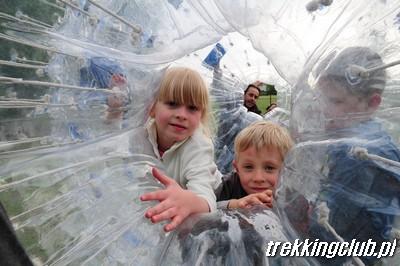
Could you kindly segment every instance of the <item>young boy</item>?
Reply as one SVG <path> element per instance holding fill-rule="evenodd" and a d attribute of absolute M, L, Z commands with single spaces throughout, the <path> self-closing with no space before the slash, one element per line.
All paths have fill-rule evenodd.
<path fill-rule="evenodd" d="M 233 164 L 235 171 L 223 177 L 223 181 L 216 191 L 218 207 L 231 209 L 248 207 L 257 204 L 264 204 L 272 208 L 272 191 L 274 190 L 281 167 L 285 156 L 289 149 L 293 146 L 293 142 L 289 134 L 286 129 L 271 122 L 263 121 L 258 121 L 245 128 L 239 133 L 235 139 L 235 157 Z"/>
<path fill-rule="evenodd" d="M 326 180 L 321 180 L 321 189 L 314 206 L 321 206 L 326 204 L 328 211 L 328 222 L 338 235 L 349 242 L 353 239 L 361 242 L 370 239 L 378 244 L 377 251 L 381 242 L 389 240 L 393 222 L 400 210 L 399 206 L 400 184 L 400 171 L 390 167 L 384 166 L 377 161 L 358 157 L 351 152 L 355 148 L 364 148 L 370 153 L 396 162 L 400 162 L 400 152 L 389 136 L 372 117 L 373 113 L 377 110 L 381 102 L 381 96 L 385 86 L 386 74 L 384 69 L 366 72 L 370 69 L 384 65 L 379 55 L 366 47 L 350 47 L 340 53 L 324 66 L 317 80 L 315 89 L 320 92 L 319 99 L 326 119 L 325 128 L 330 137 L 339 139 L 328 146 L 327 155 L 329 170 Z M 320 223 L 318 207 L 313 210 L 311 225 L 309 229 L 310 236 L 323 241 L 339 241 L 334 233 Z M 347 258 L 336 258 L 324 261 L 324 265 L 337 265 Z M 369 264 L 373 262 L 374 258 L 362 257 L 363 262 Z"/>

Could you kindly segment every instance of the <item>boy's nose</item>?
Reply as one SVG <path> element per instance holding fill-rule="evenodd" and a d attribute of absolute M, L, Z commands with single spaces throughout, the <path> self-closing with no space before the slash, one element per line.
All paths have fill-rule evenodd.
<path fill-rule="evenodd" d="M 256 182 L 261 183 L 265 181 L 264 175 L 263 171 L 259 170 L 255 172 L 253 180 L 255 181 L 253 182 Z"/>

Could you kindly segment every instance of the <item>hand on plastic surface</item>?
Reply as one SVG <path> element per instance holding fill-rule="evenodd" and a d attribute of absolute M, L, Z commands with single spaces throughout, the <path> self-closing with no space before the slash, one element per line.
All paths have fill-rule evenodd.
<path fill-rule="evenodd" d="M 107 98 L 107 103 L 108 107 L 107 109 L 106 116 L 107 120 L 120 119 L 122 118 L 123 112 L 122 107 L 126 106 L 128 97 L 126 93 L 121 89 L 117 87 L 113 87 L 112 89 L 115 93 L 114 94 L 110 94 Z"/>
<path fill-rule="evenodd" d="M 206 200 L 198 196 L 191 191 L 183 189 L 175 180 L 166 176 L 154 167 L 152 171 L 153 176 L 161 182 L 165 187 L 165 189 L 159 190 L 142 195 L 140 198 L 143 201 L 158 200 L 160 203 L 153 207 L 148 209 L 145 214 L 146 218 L 150 219 L 154 224 L 165 220 L 172 220 L 168 224 L 164 226 L 164 231 L 168 232 L 173 230 L 185 220 L 191 213 L 209 212 L 209 207 Z"/>
<path fill-rule="evenodd" d="M 123 106 L 124 104 L 124 99 L 121 95 L 115 94 L 113 94 L 107 97 L 107 104 L 109 107 L 110 108 L 119 108 Z"/>
<path fill-rule="evenodd" d="M 248 196 L 238 199 L 233 199 L 229 201 L 228 207 L 229 209 L 244 208 L 248 208 L 255 205 L 264 205 L 270 208 L 272 208 L 273 196 L 272 190 L 266 190 L 266 191 L 258 193 L 248 195 Z"/>

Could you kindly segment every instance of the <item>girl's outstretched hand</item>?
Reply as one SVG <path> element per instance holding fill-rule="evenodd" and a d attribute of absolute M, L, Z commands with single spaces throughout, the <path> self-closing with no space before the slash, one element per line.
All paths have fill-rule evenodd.
<path fill-rule="evenodd" d="M 153 207 L 148 209 L 145 214 L 145 217 L 150 219 L 154 223 L 166 220 L 171 220 L 171 222 L 164 226 L 164 231 L 168 232 L 173 230 L 184 221 L 184 219 L 193 213 L 208 212 L 209 208 L 207 201 L 188 190 L 183 189 L 175 180 L 163 174 L 157 168 L 152 168 L 152 174 L 157 179 L 165 186 L 165 189 L 160 190 L 144 194 L 139 198 L 143 201 L 158 200 L 160 203 Z"/>

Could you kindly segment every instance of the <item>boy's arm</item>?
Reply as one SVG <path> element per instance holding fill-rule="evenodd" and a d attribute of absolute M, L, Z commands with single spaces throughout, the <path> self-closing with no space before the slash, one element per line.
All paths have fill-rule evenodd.
<path fill-rule="evenodd" d="M 220 209 L 228 209 L 228 207 L 230 200 L 226 200 L 222 201 L 218 201 L 217 204 L 217 208 Z"/>
<path fill-rule="evenodd" d="M 272 190 L 266 190 L 266 191 L 258 193 L 248 195 L 248 196 L 240 198 L 241 199 L 233 199 L 229 200 L 227 207 L 228 209 L 247 208 L 248 208 L 255 205 L 264 205 L 270 208 L 272 208 L 273 196 Z"/>
<path fill-rule="evenodd" d="M 191 191 L 183 189 L 175 180 L 164 175 L 154 167 L 151 173 L 167 188 L 160 190 L 144 194 L 139 198 L 143 201 L 158 200 L 160 203 L 146 211 L 145 216 L 155 223 L 171 219 L 170 223 L 164 226 L 164 230 L 167 232 L 174 230 L 179 225 L 191 214 L 196 213 L 209 212 L 209 206 L 208 202 Z"/>
<path fill-rule="evenodd" d="M 215 191 L 215 193 L 217 200 L 217 208 L 220 209 L 229 209 L 228 206 L 231 199 L 244 196 L 244 192 L 241 188 L 241 187 L 238 175 L 233 172 L 230 173 L 222 177 L 222 181 L 221 183 Z"/>
<path fill-rule="evenodd" d="M 237 173 L 233 172 L 229 174 L 222 177 L 222 182 L 215 192 L 217 199 L 217 207 L 220 209 L 229 209 L 246 208 L 250 207 L 254 205 L 265 205 L 268 207 L 272 208 L 273 194 L 272 190 L 267 190 L 263 192 L 249 195 L 244 191 L 240 183 L 240 178 Z"/>

